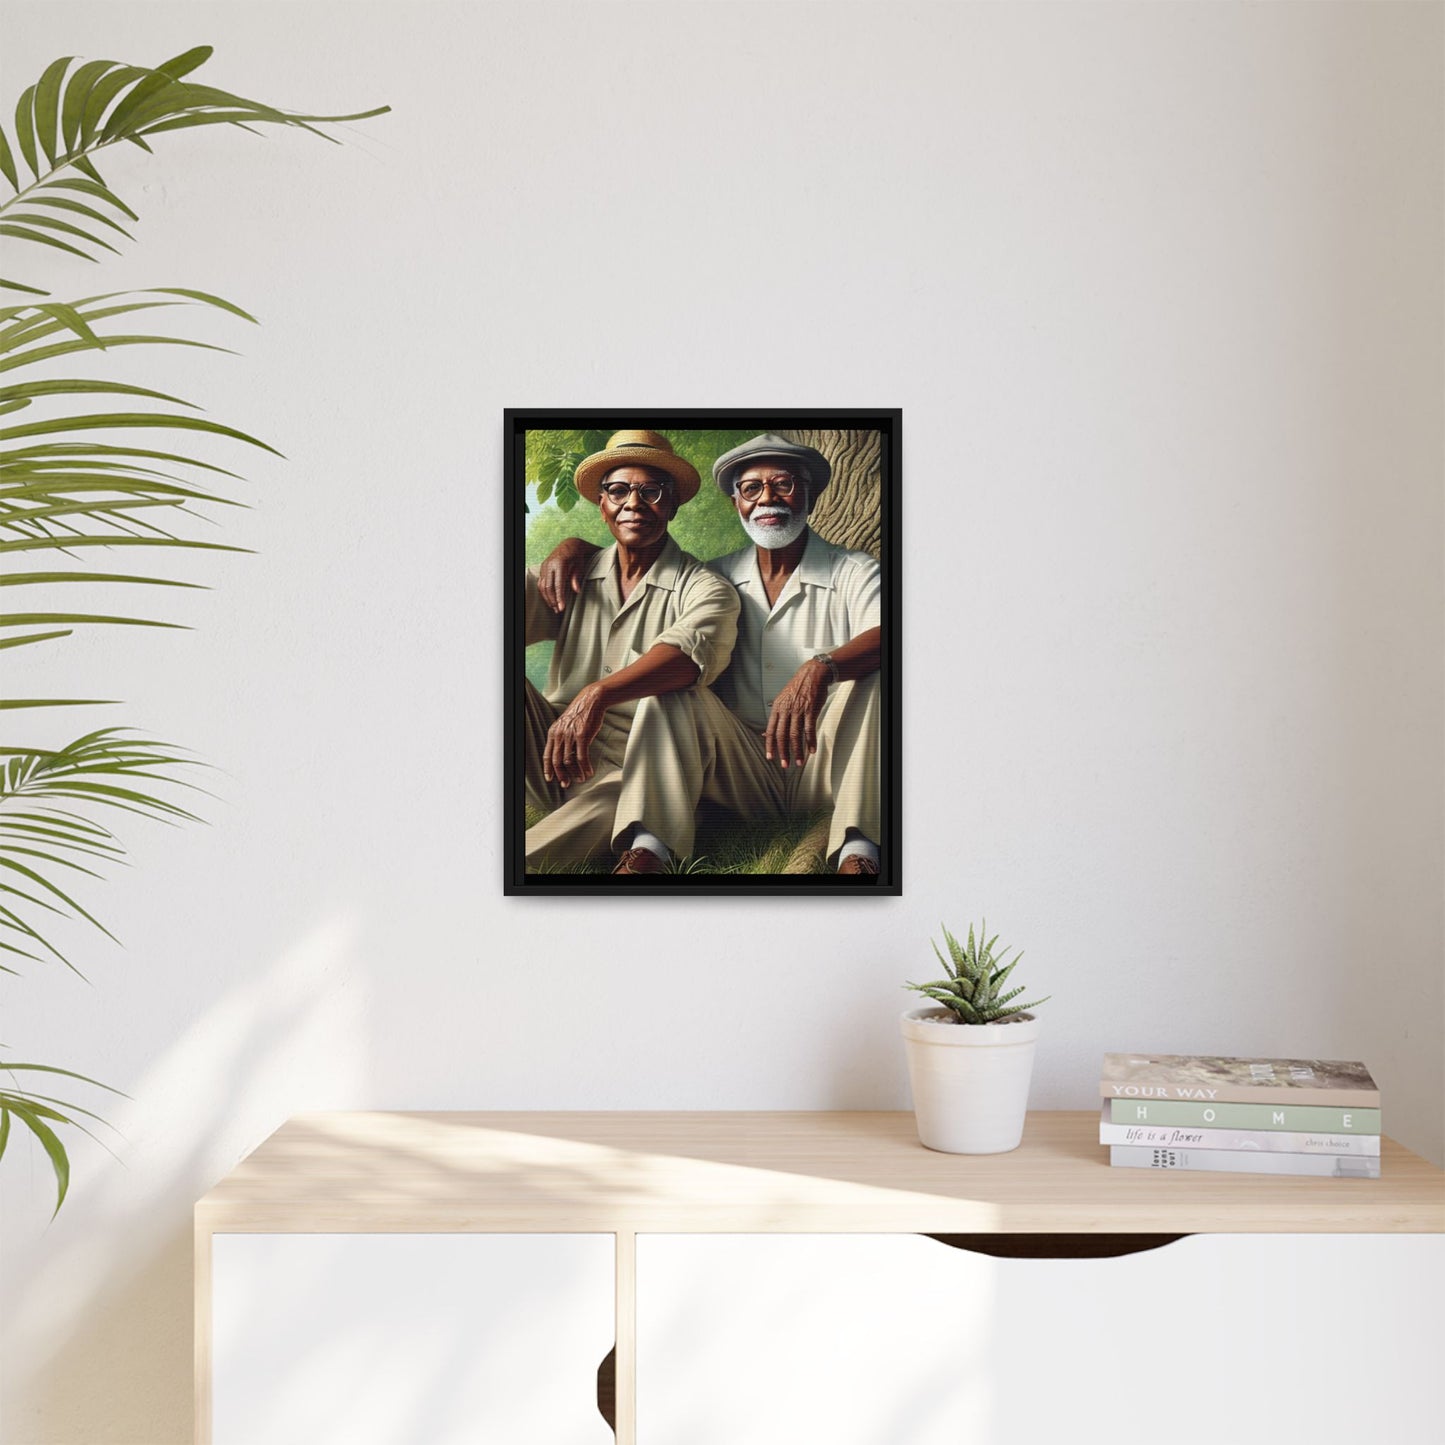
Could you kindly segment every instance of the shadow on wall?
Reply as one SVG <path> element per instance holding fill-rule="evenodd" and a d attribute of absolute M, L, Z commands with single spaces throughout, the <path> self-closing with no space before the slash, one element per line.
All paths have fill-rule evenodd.
<path fill-rule="evenodd" d="M 213 1005 L 132 1088 L 135 1120 L 113 1116 L 124 1137 L 117 1151 L 126 1168 L 77 1152 L 76 1184 L 60 1216 L 46 1229 L 40 1213 L 22 1250 L 9 1227 L 14 1258 L 6 1274 L 6 1341 L 0 1349 L 8 1376 L 0 1434 L 11 1445 L 190 1445 L 192 1438 L 192 1224 L 189 1206 L 246 1152 L 298 1109 L 335 1107 L 355 1099 L 363 1076 L 363 997 L 351 982 L 344 992 L 332 989 L 356 936 L 356 920 L 342 915 L 320 923 L 272 965 Z"/>

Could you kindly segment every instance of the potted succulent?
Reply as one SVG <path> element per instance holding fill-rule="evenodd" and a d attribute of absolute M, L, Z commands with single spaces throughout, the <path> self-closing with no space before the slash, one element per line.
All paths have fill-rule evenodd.
<path fill-rule="evenodd" d="M 929 983 L 905 985 L 935 1001 L 936 1005 L 904 1012 L 902 1024 L 920 1142 L 929 1148 L 952 1153 L 991 1153 L 1017 1148 L 1022 1135 L 1039 1022 L 1029 1010 L 1044 1002 L 1015 1003 L 1023 988 L 1003 989 L 1022 953 L 1009 960 L 995 952 L 998 937 L 988 938 L 983 924 L 977 936 L 970 924 L 966 946 L 943 928 L 948 957 L 932 944 L 948 976 Z"/>

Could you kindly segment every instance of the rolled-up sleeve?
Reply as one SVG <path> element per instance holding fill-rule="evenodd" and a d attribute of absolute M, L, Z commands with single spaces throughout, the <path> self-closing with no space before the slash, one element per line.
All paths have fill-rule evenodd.
<path fill-rule="evenodd" d="M 740 605 L 737 593 L 731 583 L 698 566 L 683 584 L 679 592 L 677 617 L 653 640 L 653 645 L 664 644 L 675 646 L 697 665 L 700 671 L 699 685 L 709 685 L 723 672 L 731 658 L 737 636 L 737 621 Z"/>
<path fill-rule="evenodd" d="M 560 616 L 547 607 L 540 595 L 537 571 L 529 568 L 525 573 L 524 596 L 524 635 L 526 644 L 555 639 L 559 632 Z"/>

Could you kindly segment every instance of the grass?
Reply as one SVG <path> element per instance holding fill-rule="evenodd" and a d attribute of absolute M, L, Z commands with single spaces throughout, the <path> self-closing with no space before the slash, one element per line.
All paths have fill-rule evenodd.
<path fill-rule="evenodd" d="M 706 803 L 699 811 L 699 822 L 692 856 L 673 859 L 668 872 L 701 875 L 825 874 L 824 852 L 827 836 L 828 813 L 792 819 L 780 824 L 744 820 Z M 610 875 L 615 860 L 611 858 L 575 865 L 543 864 L 532 872 L 591 875 Z M 546 814 L 528 806 L 525 821 L 529 828 Z"/>

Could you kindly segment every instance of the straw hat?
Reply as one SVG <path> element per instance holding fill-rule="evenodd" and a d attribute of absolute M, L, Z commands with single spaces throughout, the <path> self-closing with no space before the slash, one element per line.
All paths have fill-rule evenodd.
<path fill-rule="evenodd" d="M 621 430 L 612 434 L 605 449 L 586 458 L 575 470 L 575 484 L 579 494 L 594 504 L 599 504 L 601 479 L 613 468 L 628 465 L 658 468 L 672 477 L 677 485 L 679 506 L 695 496 L 700 486 L 699 474 L 691 463 L 676 454 L 668 440 L 659 434 L 648 430 Z"/>
<path fill-rule="evenodd" d="M 811 495 L 815 498 L 827 486 L 831 476 L 831 465 L 823 454 L 813 447 L 789 441 L 774 433 L 768 433 L 753 438 L 719 456 L 713 464 L 713 476 L 718 486 L 728 495 L 732 495 L 739 475 L 747 467 L 764 458 L 773 458 L 803 464 L 809 474 Z"/>

